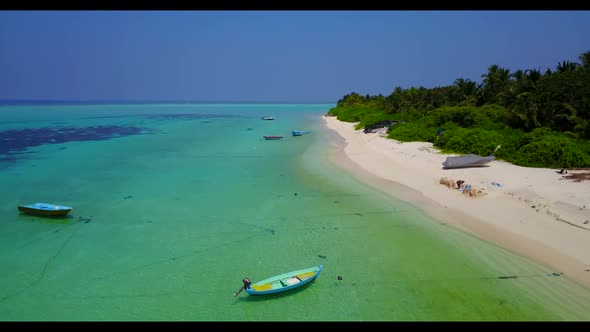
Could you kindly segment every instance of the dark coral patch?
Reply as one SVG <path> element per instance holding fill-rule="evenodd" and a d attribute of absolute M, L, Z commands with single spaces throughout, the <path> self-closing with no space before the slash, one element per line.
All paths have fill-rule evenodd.
<path fill-rule="evenodd" d="M 196 119 L 203 119 L 224 118 L 228 118 L 241 117 L 241 116 L 226 114 L 203 114 L 188 113 L 184 114 L 161 114 L 147 115 L 143 115 L 143 117 L 159 119 L 181 119 L 185 120 Z M 200 123 L 210 123 L 210 121 L 205 120 Z"/>
<path fill-rule="evenodd" d="M 130 126 L 112 125 L 103 125 L 101 126 L 77 127 L 51 127 L 20 129 L 15 129 L 0 131 L 0 161 L 13 161 L 24 158 L 26 154 L 30 154 L 30 151 L 25 151 L 27 148 L 39 146 L 46 144 L 54 144 L 65 143 L 75 141 L 91 141 L 108 140 L 114 138 L 135 135 L 153 133 L 152 130 Z"/>

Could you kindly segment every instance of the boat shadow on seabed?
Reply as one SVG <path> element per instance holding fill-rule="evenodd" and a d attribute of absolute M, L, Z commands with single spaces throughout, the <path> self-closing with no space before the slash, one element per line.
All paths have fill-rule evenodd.
<path fill-rule="evenodd" d="M 48 222 L 54 224 L 70 224 L 78 222 L 88 222 L 89 218 L 76 217 L 70 214 L 63 216 L 56 216 L 36 215 L 24 213 L 21 212 L 18 216 L 18 219 L 24 221 Z"/>

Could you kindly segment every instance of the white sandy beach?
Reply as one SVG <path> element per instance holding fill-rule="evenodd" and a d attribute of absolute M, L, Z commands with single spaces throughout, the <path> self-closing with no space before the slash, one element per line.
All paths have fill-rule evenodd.
<path fill-rule="evenodd" d="M 436 219 L 464 230 L 486 240 L 551 267 L 580 284 L 590 287 L 590 181 L 575 182 L 565 178 L 553 169 L 519 167 L 502 161 L 493 161 L 486 167 L 444 170 L 442 164 L 448 155 L 441 154 L 429 143 L 418 142 L 404 143 L 382 137 L 379 133 L 364 134 L 362 130 L 353 130 L 356 124 L 338 121 L 335 117 L 324 117 L 327 127 L 335 131 L 337 146 L 332 159 L 342 167 L 352 172 L 355 176 L 389 194 L 421 206 Z M 479 197 L 470 197 L 439 183 L 442 177 L 462 180 L 486 194 Z M 502 187 L 492 186 L 491 182 L 498 182 Z"/>

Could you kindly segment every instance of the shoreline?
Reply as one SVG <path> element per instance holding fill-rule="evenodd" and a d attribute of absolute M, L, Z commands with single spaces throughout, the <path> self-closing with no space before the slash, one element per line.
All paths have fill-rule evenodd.
<path fill-rule="evenodd" d="M 566 179 L 552 169 L 522 167 L 495 160 L 486 167 L 444 170 L 441 163 L 447 158 L 428 142 L 412 142 L 404 143 L 383 137 L 379 133 L 364 134 L 362 130 L 354 130 L 355 123 L 340 122 L 334 117 L 323 116 L 323 123 L 329 130 L 333 147 L 330 158 L 332 162 L 360 180 L 390 196 L 419 206 L 434 219 L 457 228 L 468 233 L 564 273 L 564 276 L 590 289 L 590 223 L 586 222 L 590 217 L 590 182 L 576 182 Z M 470 197 L 439 183 L 442 177 L 462 180 L 481 190 L 485 194 L 479 197 Z M 501 187 L 492 186 L 492 182 L 500 183 Z"/>

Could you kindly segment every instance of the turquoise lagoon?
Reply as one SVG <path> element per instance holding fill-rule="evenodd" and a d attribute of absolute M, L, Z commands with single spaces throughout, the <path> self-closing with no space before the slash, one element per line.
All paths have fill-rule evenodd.
<path fill-rule="evenodd" d="M 427 216 L 421 208 L 396 200 L 362 183 L 329 162 L 330 135 L 320 119 L 333 105 L 279 104 L 171 104 L 71 105 L 30 105 L 0 106 L 0 320 L 38 321 L 67 320 L 313 321 L 590 320 L 590 291 L 550 269 L 450 227 Z M 310 285 L 291 292 L 264 297 L 233 296 L 246 276 L 253 281 L 323 263 L 323 274 Z M 68 219 L 50 219 L 19 214 L 17 204 L 44 202 L 74 206 Z M 290 130 L 311 130 L 310 134 L 293 138 Z M 283 135 L 280 141 L 263 141 L 262 135 Z M 274 116 L 275 121 L 262 121 L 261 116 Z"/>

